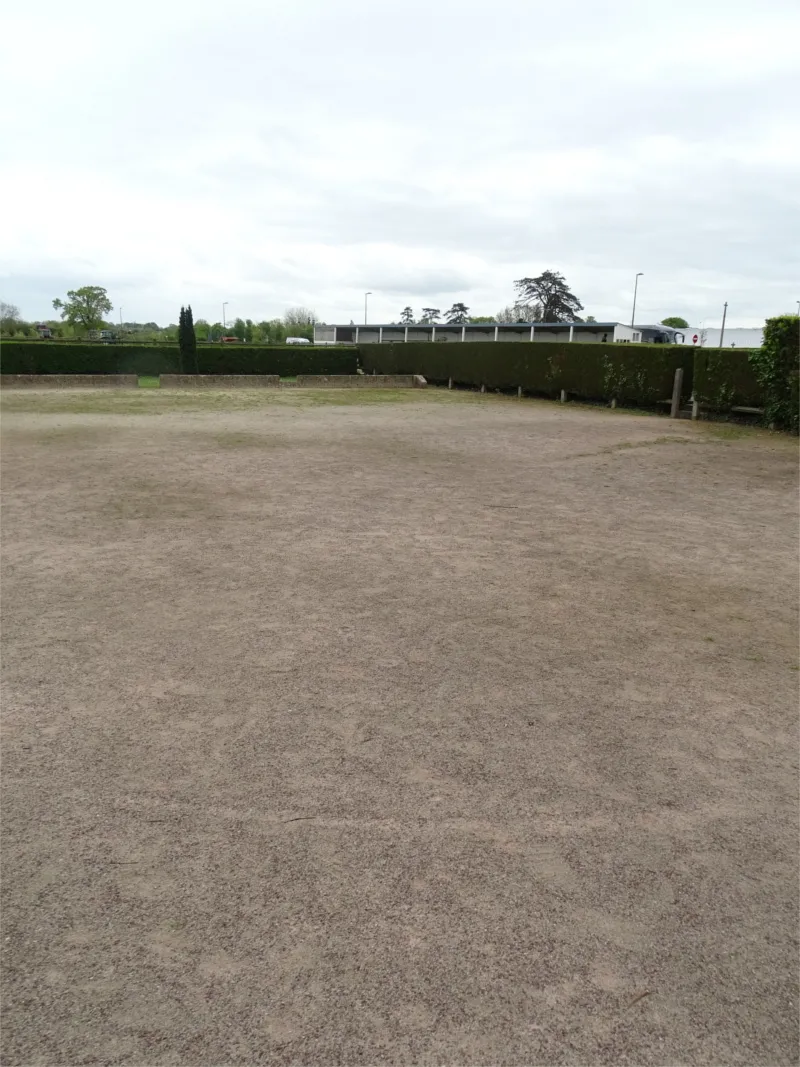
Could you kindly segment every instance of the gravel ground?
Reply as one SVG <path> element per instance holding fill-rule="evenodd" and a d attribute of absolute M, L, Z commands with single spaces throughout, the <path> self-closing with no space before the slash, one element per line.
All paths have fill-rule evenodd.
<path fill-rule="evenodd" d="M 9 394 L 3 397 L 3 1064 L 794 1064 L 798 1063 L 797 452 L 793 442 L 766 434 L 572 406 L 435 391 L 362 395 Z"/>

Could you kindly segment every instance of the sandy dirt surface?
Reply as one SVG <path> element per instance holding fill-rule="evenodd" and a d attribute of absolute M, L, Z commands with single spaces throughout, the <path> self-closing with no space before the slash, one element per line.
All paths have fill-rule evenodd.
<path fill-rule="evenodd" d="M 798 1063 L 797 451 L 789 439 L 609 411 L 430 390 L 423 394 L 324 395 L 10 394 L 3 397 L 3 1064 L 794 1064 Z"/>

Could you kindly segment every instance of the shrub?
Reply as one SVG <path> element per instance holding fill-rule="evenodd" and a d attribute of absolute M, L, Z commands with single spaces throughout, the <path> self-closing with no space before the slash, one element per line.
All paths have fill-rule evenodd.
<path fill-rule="evenodd" d="M 171 348 L 109 345 L 86 343 L 76 343 L 8 341 L 0 345 L 0 368 L 4 374 L 125 374 L 156 375 L 165 371 L 175 372 L 179 371 L 179 349 Z"/>
<path fill-rule="evenodd" d="M 735 349 L 696 348 L 694 352 L 694 386 L 696 397 L 701 404 L 715 412 L 725 412 L 736 406 L 762 407 L 763 403 L 763 392 L 750 359 L 757 350 Z"/>
<path fill-rule="evenodd" d="M 636 404 L 655 404 L 670 397 L 675 369 L 684 368 L 683 392 L 687 396 L 692 390 L 693 352 L 684 346 L 607 344 L 574 342 L 450 342 L 446 343 L 414 342 L 382 345 L 371 344 L 359 346 L 359 355 L 366 373 L 418 373 L 433 381 L 446 381 L 449 377 L 459 384 L 503 389 L 521 386 L 528 393 L 555 396 L 563 389 L 575 396 L 589 400 L 615 400 Z"/>
<path fill-rule="evenodd" d="M 70 344 L 36 341 L 4 341 L 0 347 L 0 371 L 5 374 L 135 374 L 147 376 L 181 372 L 179 347 L 172 345 L 138 346 L 134 345 Z M 301 346 L 210 345 L 197 347 L 197 374 L 278 374 L 285 377 L 301 374 L 354 374 L 357 370 L 357 351 L 353 348 Z"/>
<path fill-rule="evenodd" d="M 767 320 L 765 325 L 763 347 L 750 353 L 751 368 L 762 389 L 766 422 L 796 434 L 800 431 L 800 317 L 796 315 L 784 315 Z"/>

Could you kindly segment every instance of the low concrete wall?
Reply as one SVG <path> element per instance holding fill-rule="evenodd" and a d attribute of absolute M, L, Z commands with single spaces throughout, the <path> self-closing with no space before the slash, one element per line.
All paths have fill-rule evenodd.
<path fill-rule="evenodd" d="M 419 375 L 297 375 L 297 388 L 415 388 L 427 386 L 425 379 Z"/>
<path fill-rule="evenodd" d="M 162 374 L 160 378 L 160 388 L 215 388 L 219 389 L 238 388 L 279 388 L 280 380 L 279 375 L 196 375 Z"/>
<path fill-rule="evenodd" d="M 138 388 L 138 377 L 134 375 L 118 375 L 112 374 L 102 375 L 83 374 L 61 375 L 0 375 L 0 388 L 33 388 L 37 389 L 50 388 L 134 388 Z"/>

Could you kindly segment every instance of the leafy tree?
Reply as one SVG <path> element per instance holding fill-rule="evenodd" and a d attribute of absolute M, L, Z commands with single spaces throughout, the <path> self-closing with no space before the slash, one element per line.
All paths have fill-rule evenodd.
<path fill-rule="evenodd" d="M 314 310 L 306 307 L 298 306 L 286 310 L 283 321 L 288 326 L 314 326 L 319 320 Z"/>
<path fill-rule="evenodd" d="M 5 334 L 13 334 L 16 330 L 20 321 L 20 312 L 17 306 L 0 300 L 0 331 Z"/>
<path fill-rule="evenodd" d="M 252 320 L 248 318 L 245 321 L 245 335 L 244 339 L 247 343 L 251 343 L 253 341 L 254 337 L 255 326 Z"/>
<path fill-rule="evenodd" d="M 684 318 L 677 316 L 672 316 L 661 320 L 661 324 L 670 327 L 678 329 L 685 329 L 689 327 L 689 323 Z"/>
<path fill-rule="evenodd" d="M 281 341 L 285 340 L 286 336 L 292 336 L 305 337 L 313 341 L 314 326 L 319 320 L 313 309 L 301 306 L 287 309 L 284 315 L 283 324 L 285 328 Z"/>
<path fill-rule="evenodd" d="M 241 341 L 245 341 L 247 329 L 245 321 L 241 318 L 237 317 L 231 329 L 231 335 L 236 337 Z"/>
<path fill-rule="evenodd" d="M 449 324 L 463 324 L 467 322 L 469 309 L 465 304 L 460 303 L 454 303 L 445 316 L 446 320 Z"/>
<path fill-rule="evenodd" d="M 98 286 L 84 286 L 79 289 L 68 291 L 67 298 L 64 302 L 59 298 L 53 300 L 53 307 L 60 311 L 62 319 L 83 332 L 103 328 L 103 317 L 112 312 L 113 306 L 108 297 L 106 289 Z"/>
<path fill-rule="evenodd" d="M 513 307 L 508 306 L 500 310 L 492 321 L 500 323 L 522 323 L 543 321 L 541 305 L 537 304 L 531 305 L 523 303 L 517 303 Z"/>
<path fill-rule="evenodd" d="M 430 308 L 422 308 L 422 316 L 420 320 L 420 324 L 435 324 L 441 313 L 440 309 Z"/>
<path fill-rule="evenodd" d="M 269 343 L 282 343 L 285 339 L 287 335 L 286 327 L 281 319 L 275 319 L 271 320 L 263 320 L 257 326 L 262 341 Z"/>
<path fill-rule="evenodd" d="M 493 316 L 471 316 L 468 320 L 469 323 L 476 324 L 495 323 L 498 320 Z"/>
<path fill-rule="evenodd" d="M 520 304 L 539 305 L 539 317 L 531 320 L 545 322 L 580 321 L 577 314 L 584 308 L 576 296 L 570 291 L 564 278 L 560 273 L 549 270 L 534 278 L 527 277 L 517 280 L 514 284 L 520 298 Z"/>
<path fill-rule="evenodd" d="M 415 323 L 413 310 L 410 306 L 406 306 L 401 313 L 401 324 L 409 325 Z"/>
<path fill-rule="evenodd" d="M 196 321 L 194 325 L 196 339 L 198 336 L 204 340 L 208 340 L 209 338 L 211 328 L 207 320 L 201 318 Z"/>
<path fill-rule="evenodd" d="M 596 323 L 596 318 L 592 315 L 588 315 L 585 319 L 586 324 L 587 323 Z"/>

